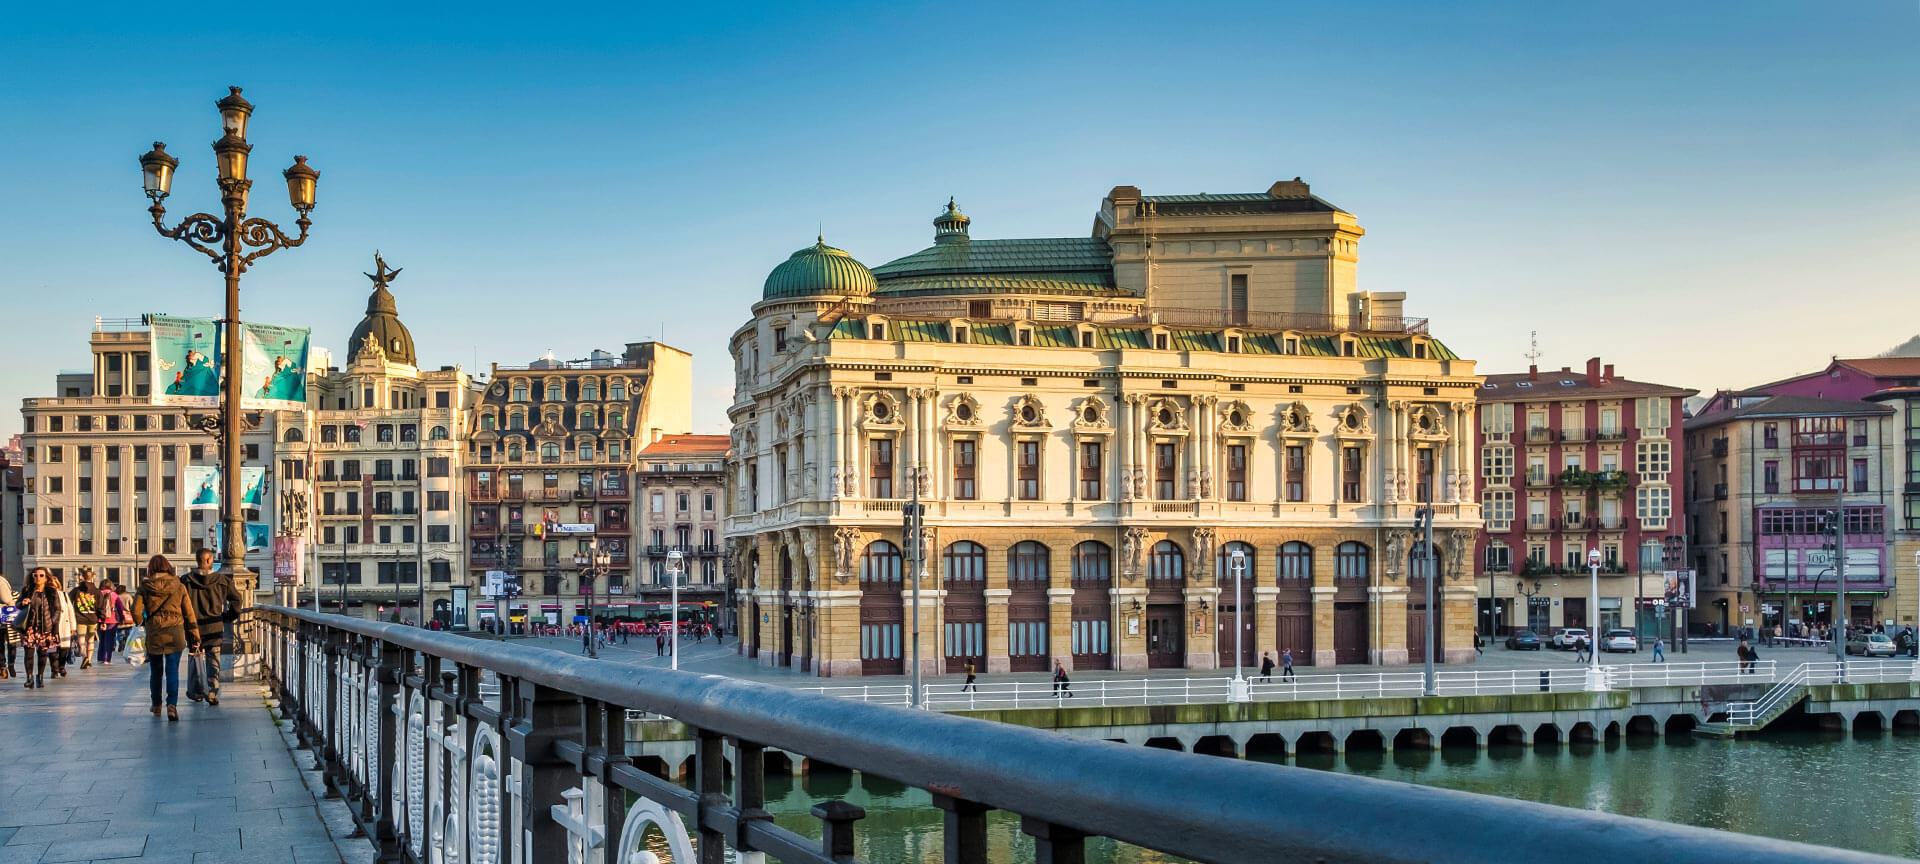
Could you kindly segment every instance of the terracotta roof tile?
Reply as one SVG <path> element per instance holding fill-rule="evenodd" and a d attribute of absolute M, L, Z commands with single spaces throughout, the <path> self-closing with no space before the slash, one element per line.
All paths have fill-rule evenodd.
<path fill-rule="evenodd" d="M 638 451 L 640 456 L 650 456 L 690 454 L 724 454 L 730 449 L 731 437 L 724 435 L 667 435 Z"/>

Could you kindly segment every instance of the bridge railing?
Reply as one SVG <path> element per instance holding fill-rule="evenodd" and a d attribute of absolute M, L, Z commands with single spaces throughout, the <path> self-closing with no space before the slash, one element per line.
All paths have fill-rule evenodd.
<path fill-rule="evenodd" d="M 1616 687 L 1758 683 L 1773 683 L 1779 674 L 1777 663 L 1771 659 L 1747 663 L 1740 661 L 1722 661 L 1683 663 L 1656 663 L 1604 666 L 1611 686 Z"/>
<path fill-rule="evenodd" d="M 939 840 L 948 864 L 1011 860 L 1007 843 L 988 844 L 988 811 L 1015 813 L 1038 862 L 1079 862 L 1090 837 L 1101 837 L 1200 862 L 1318 861 L 1330 864 L 1520 860 L 1537 855 L 1539 837 L 1552 836 L 1557 851 L 1586 860 L 1640 860 L 1648 850 L 1697 864 L 1799 864 L 1808 860 L 1869 862 L 1894 860 L 1793 843 L 1375 779 L 1117 745 L 980 720 L 871 704 L 718 676 L 601 662 L 558 651 L 279 607 L 250 611 L 241 626 L 264 647 L 266 673 L 281 711 L 385 861 L 424 862 L 632 862 L 646 859 L 646 835 L 655 829 L 679 864 L 780 861 L 784 864 L 845 864 L 862 852 L 865 811 L 846 800 L 822 800 L 812 808 L 820 840 L 775 823 L 765 808 L 764 757 L 768 749 L 885 778 L 928 792 L 945 815 Z M 684 784 L 645 771 L 628 756 L 627 711 L 678 721 L 691 739 L 695 765 Z M 482 695 L 481 680 L 491 676 L 500 688 L 492 701 Z"/>

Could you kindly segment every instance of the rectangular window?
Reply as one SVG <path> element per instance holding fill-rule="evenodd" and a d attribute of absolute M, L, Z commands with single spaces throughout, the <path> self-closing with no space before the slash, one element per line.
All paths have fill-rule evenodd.
<path fill-rule="evenodd" d="M 1284 468 L 1285 500 L 1292 502 L 1300 502 L 1304 500 L 1305 445 L 1289 444 L 1284 447 L 1285 464 Z"/>
<path fill-rule="evenodd" d="M 1637 446 L 1636 469 L 1642 481 L 1663 482 L 1671 469 L 1671 443 L 1664 439 L 1647 439 L 1639 442 Z"/>
<path fill-rule="evenodd" d="M 1023 500 L 1038 500 L 1040 496 L 1040 442 L 1031 440 L 1016 441 L 1018 460 L 1017 467 L 1018 497 Z"/>
<path fill-rule="evenodd" d="M 1177 482 L 1175 478 L 1178 459 L 1176 445 L 1171 443 L 1156 443 L 1155 448 L 1155 497 L 1160 500 L 1175 500 Z"/>
<path fill-rule="evenodd" d="M 1248 275 L 1243 273 L 1230 274 L 1230 305 L 1232 312 L 1230 323 L 1235 326 L 1245 326 L 1247 322 L 1247 314 L 1249 307 Z"/>
<path fill-rule="evenodd" d="M 450 508 L 450 493 L 445 491 L 429 491 L 427 495 L 428 499 L 428 509 L 432 512 L 447 512 Z"/>
<path fill-rule="evenodd" d="M 1511 482 L 1514 469 L 1514 451 L 1511 445 L 1491 444 L 1482 449 L 1482 469 L 1484 479 L 1490 484 L 1506 484 Z"/>
<path fill-rule="evenodd" d="M 1079 466 L 1081 499 L 1086 500 L 1099 500 L 1102 496 L 1102 445 L 1098 442 L 1081 442 L 1080 447 L 1080 457 Z"/>
<path fill-rule="evenodd" d="M 954 440 L 953 473 L 953 485 L 954 497 L 959 500 L 975 500 L 977 496 L 976 480 L 977 446 L 975 441 L 968 439 Z"/>
<path fill-rule="evenodd" d="M 1228 501 L 1243 502 L 1247 500 L 1246 476 L 1247 460 L 1247 446 L 1243 444 L 1227 445 L 1226 496 Z"/>
<path fill-rule="evenodd" d="M 1487 530 L 1491 532 L 1504 532 L 1510 530 L 1515 513 L 1515 493 L 1509 490 L 1486 491 L 1483 495 L 1483 516 L 1487 523 Z"/>
<path fill-rule="evenodd" d="M 1778 494 L 1780 490 L 1780 473 L 1778 460 L 1766 460 L 1763 464 L 1763 491 L 1767 494 Z"/>
<path fill-rule="evenodd" d="M 1862 458 L 1852 460 L 1852 491 L 1858 493 L 1869 491 L 1868 460 Z"/>
<path fill-rule="evenodd" d="M 1643 486 L 1636 490 L 1637 515 L 1644 528 L 1664 528 L 1671 516 L 1671 488 L 1663 486 Z"/>
<path fill-rule="evenodd" d="M 1436 468 L 1435 451 L 1431 448 L 1422 447 L 1416 451 L 1416 501 L 1423 503 L 1432 503 Z"/>
<path fill-rule="evenodd" d="M 878 438 L 870 441 L 869 448 L 871 492 L 872 497 L 884 499 L 893 497 L 893 440 L 885 438 Z"/>
<path fill-rule="evenodd" d="M 450 457 L 430 457 L 427 459 L 428 465 L 428 476 L 436 478 L 448 477 L 450 473 Z"/>
<path fill-rule="evenodd" d="M 1779 433 L 1778 424 L 1774 422 L 1768 422 L 1763 425 L 1763 447 L 1766 449 L 1779 449 Z"/>
<path fill-rule="evenodd" d="M 1362 451 L 1359 446 L 1347 446 L 1342 448 L 1342 500 L 1348 503 L 1359 503 L 1363 501 L 1363 489 L 1364 479 L 1363 472 Z"/>

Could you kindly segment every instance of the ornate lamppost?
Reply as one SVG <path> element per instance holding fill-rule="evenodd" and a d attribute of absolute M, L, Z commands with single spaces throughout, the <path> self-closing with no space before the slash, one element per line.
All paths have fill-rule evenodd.
<path fill-rule="evenodd" d="M 593 607 L 598 580 L 605 576 L 610 570 L 612 559 L 611 552 L 602 550 L 597 538 L 591 542 L 586 550 L 576 552 L 573 560 L 582 583 L 582 592 L 586 597 L 586 643 L 588 656 L 597 658 L 597 644 L 593 613 Z"/>
<path fill-rule="evenodd" d="M 246 216 L 249 196 L 248 159 L 252 146 L 246 142 L 246 128 L 254 106 L 241 96 L 241 87 L 230 87 L 229 95 L 217 101 L 224 135 L 213 144 L 223 214 L 195 213 L 170 229 L 164 224 L 165 206 L 177 161 L 159 141 L 140 159 L 154 227 L 162 236 L 181 241 L 210 258 L 225 277 L 224 374 L 221 409 L 208 425 L 218 425 L 223 476 L 222 517 L 222 564 L 244 597 L 252 597 L 256 578 L 246 567 L 244 518 L 241 504 L 244 418 L 240 409 L 244 379 L 240 324 L 239 279 L 253 262 L 278 250 L 302 245 L 308 237 L 318 172 L 306 164 L 306 156 L 294 156 L 294 164 L 283 171 L 291 205 L 297 212 L 298 237 L 290 237 L 271 221 Z"/>

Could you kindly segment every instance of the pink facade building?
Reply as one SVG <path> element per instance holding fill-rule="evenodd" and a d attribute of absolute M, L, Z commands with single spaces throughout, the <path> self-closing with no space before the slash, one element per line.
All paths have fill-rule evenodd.
<path fill-rule="evenodd" d="M 1682 409 L 1695 390 L 1618 378 L 1611 367 L 1593 357 L 1582 371 L 1567 369 L 1488 375 L 1479 394 L 1477 488 L 1486 525 L 1478 552 L 1479 632 L 1505 634 L 1525 627 L 1545 637 L 1566 627 L 1636 628 L 1649 640 L 1672 622 L 1657 617 L 1651 602 L 1664 595 L 1663 571 L 1684 560 Z M 1602 555 L 1598 608 L 1589 610 L 1589 549 Z"/>

